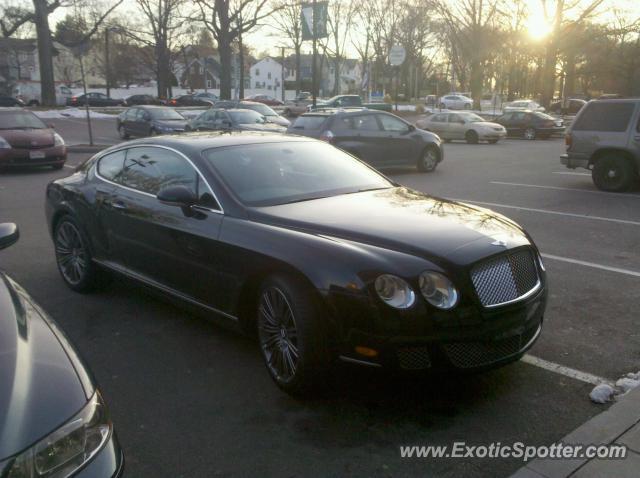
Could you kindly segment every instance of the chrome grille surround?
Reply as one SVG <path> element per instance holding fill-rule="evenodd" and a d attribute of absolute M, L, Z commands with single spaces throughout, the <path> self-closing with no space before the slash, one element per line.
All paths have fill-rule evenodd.
<path fill-rule="evenodd" d="M 524 299 L 537 291 L 541 285 L 533 251 L 529 248 L 501 255 L 479 263 L 471 269 L 471 278 L 480 301 L 484 307 L 489 308 L 504 305 Z"/>

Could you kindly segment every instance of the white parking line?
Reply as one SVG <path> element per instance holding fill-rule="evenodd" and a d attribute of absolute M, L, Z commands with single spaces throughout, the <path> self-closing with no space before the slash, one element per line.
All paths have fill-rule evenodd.
<path fill-rule="evenodd" d="M 509 186 L 534 188 L 554 190 L 559 190 L 579 192 L 585 193 L 596 194 L 605 196 L 609 197 L 616 196 L 629 198 L 640 199 L 640 195 L 632 194 L 618 193 L 614 193 L 581 189 L 576 188 L 572 188 L 553 186 L 540 185 L 517 183 L 506 182 L 498 181 L 490 181 L 491 184 L 504 185 Z"/>
<path fill-rule="evenodd" d="M 556 171 L 552 173 L 554 174 L 569 175 L 582 176 L 586 176 L 590 177 L 593 176 L 589 173 L 571 172 L 563 172 L 565 171 L 560 172 Z"/>
<path fill-rule="evenodd" d="M 594 268 L 611 272 L 619 273 L 636 277 L 640 277 L 640 272 L 622 268 L 613 267 L 575 259 L 552 255 L 551 254 L 541 253 L 541 256 L 547 259 L 555 260 L 584 266 Z"/>
<path fill-rule="evenodd" d="M 601 217 L 556 211 L 532 208 L 495 203 L 464 199 L 449 198 L 450 200 L 467 203 L 500 208 L 513 209 L 531 212 L 571 217 L 594 220 L 618 223 L 636 226 L 640 226 L 640 222 L 636 221 Z"/>
<path fill-rule="evenodd" d="M 76 167 L 76 166 L 66 164 L 65 163 L 64 168 L 72 169 L 75 169 Z"/>
<path fill-rule="evenodd" d="M 588 373 L 545 360 L 538 357 L 527 354 L 522 357 L 521 361 L 570 378 L 595 385 L 606 383 L 612 385 L 614 381 Z"/>

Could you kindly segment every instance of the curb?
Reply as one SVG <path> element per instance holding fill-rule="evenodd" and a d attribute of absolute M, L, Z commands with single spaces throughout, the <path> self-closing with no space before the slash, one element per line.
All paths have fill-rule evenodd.
<path fill-rule="evenodd" d="M 67 153 L 96 153 L 101 151 L 113 145 L 93 145 L 79 144 L 77 145 L 67 145 Z"/>
<path fill-rule="evenodd" d="M 561 439 L 557 443 L 570 444 L 591 445 L 621 443 L 619 439 L 632 428 L 640 423 L 640 386 L 628 392 L 608 409 L 592 418 Z M 625 474 L 622 470 L 626 461 L 633 461 L 639 457 L 628 448 L 628 456 L 623 460 L 603 460 L 583 458 L 569 459 L 535 459 L 514 473 L 510 478 L 565 478 L 571 476 L 590 461 L 597 463 L 599 468 L 604 472 L 604 476 L 638 476 L 634 474 Z M 585 476 L 592 476 L 587 472 Z"/>

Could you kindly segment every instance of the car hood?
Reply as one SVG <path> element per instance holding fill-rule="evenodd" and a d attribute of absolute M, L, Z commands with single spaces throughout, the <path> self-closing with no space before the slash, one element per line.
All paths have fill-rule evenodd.
<path fill-rule="evenodd" d="M 159 127 L 166 128 L 180 129 L 184 130 L 189 120 L 154 120 L 153 123 L 154 125 Z"/>
<path fill-rule="evenodd" d="M 280 132 L 284 132 L 287 130 L 283 127 L 274 123 L 270 123 L 262 124 L 253 123 L 251 124 L 238 124 L 239 128 L 243 130 L 250 131 L 261 131 Z"/>
<path fill-rule="evenodd" d="M 93 383 L 73 348 L 52 320 L 38 308 L 22 288 L 0 272 L 0 461 L 21 451 L 60 426 L 83 407 L 93 392 Z"/>
<path fill-rule="evenodd" d="M 503 126 L 497 123 L 493 122 L 484 121 L 482 122 L 475 122 L 471 124 L 481 127 L 494 128 L 503 128 Z"/>
<path fill-rule="evenodd" d="M 306 231 L 311 233 L 359 242 L 415 255 L 437 262 L 444 260 L 457 265 L 467 265 L 490 255 L 509 249 L 531 244 L 524 230 L 511 220 L 489 210 L 466 204 L 433 197 L 402 187 L 382 190 L 370 191 L 282 205 L 252 209 L 253 220 Z"/>
<path fill-rule="evenodd" d="M 27 129 L 23 130 L 19 129 L 7 130 L 0 130 L 0 136 L 4 138 L 12 147 L 21 148 L 34 148 L 49 147 L 54 145 L 53 129 L 45 128 L 40 129 Z"/>
<path fill-rule="evenodd" d="M 276 116 L 267 116 L 267 120 L 270 122 L 280 126 L 288 127 L 291 123 L 290 121 L 285 118 L 278 115 Z"/>

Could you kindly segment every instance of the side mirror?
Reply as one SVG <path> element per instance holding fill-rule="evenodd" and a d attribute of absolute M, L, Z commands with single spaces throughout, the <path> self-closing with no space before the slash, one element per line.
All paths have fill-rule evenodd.
<path fill-rule="evenodd" d="M 188 188 L 184 186 L 169 186 L 159 191 L 157 195 L 157 199 L 164 204 L 172 206 L 185 207 L 191 206 L 197 202 L 197 199 L 194 193 Z"/>
<path fill-rule="evenodd" d="M 18 241 L 19 237 L 19 230 L 15 223 L 2 223 L 0 226 L 0 250 L 4 249 L 12 245 Z"/>
<path fill-rule="evenodd" d="M 414 125 L 410 124 L 408 127 L 409 132 L 412 132 L 416 130 L 416 127 Z"/>
<path fill-rule="evenodd" d="M 49 123 L 47 124 L 48 128 L 53 129 L 55 129 L 55 125 L 51 123 Z"/>

